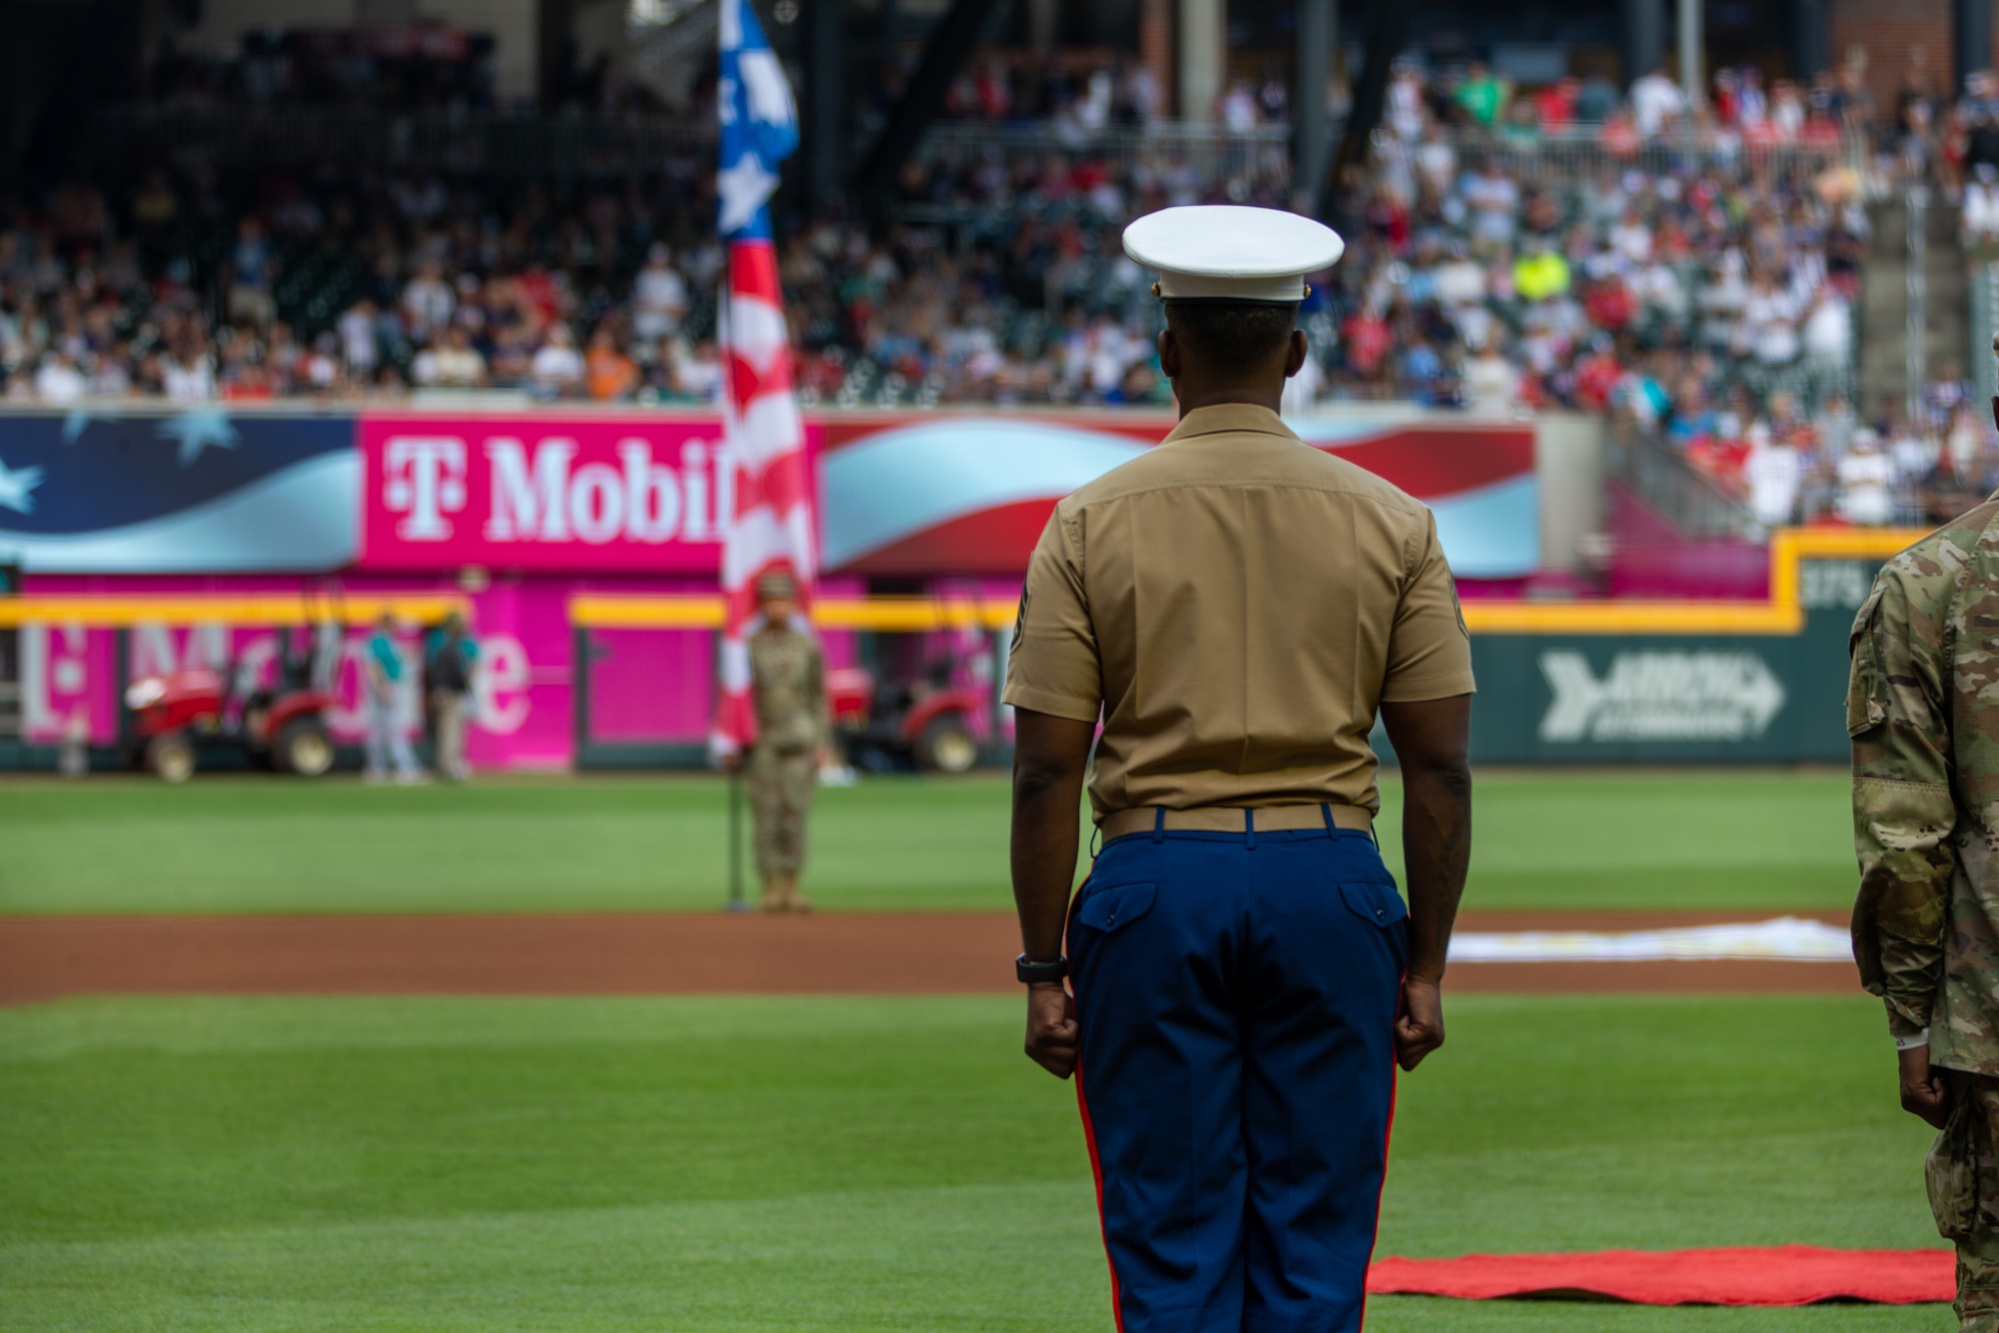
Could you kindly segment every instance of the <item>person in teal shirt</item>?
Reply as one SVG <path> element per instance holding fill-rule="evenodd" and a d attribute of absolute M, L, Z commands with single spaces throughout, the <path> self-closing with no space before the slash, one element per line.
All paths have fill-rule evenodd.
<path fill-rule="evenodd" d="M 376 629 L 367 642 L 363 660 L 367 727 L 365 780 L 379 783 L 389 779 L 392 767 L 395 780 L 402 785 L 415 785 L 425 780 L 401 726 L 400 694 L 407 667 L 394 636 L 395 621 L 391 612 L 384 610 L 377 620 Z"/>
<path fill-rule="evenodd" d="M 448 614 L 441 628 L 430 633 L 426 644 L 427 682 L 438 773 L 448 781 L 463 782 L 470 776 L 466 753 L 467 702 L 472 698 L 479 647 L 469 633 L 465 614 L 455 609 Z"/>

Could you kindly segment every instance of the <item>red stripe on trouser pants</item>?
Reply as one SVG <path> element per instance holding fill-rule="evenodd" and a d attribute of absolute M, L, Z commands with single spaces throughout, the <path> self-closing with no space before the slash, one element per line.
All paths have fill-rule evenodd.
<path fill-rule="evenodd" d="M 1096 1190 L 1100 1223 L 1110 1275 L 1114 1315 L 1119 1333 L 1124 1333 L 1119 1283 L 1114 1259 L 1110 1252 L 1107 1217 L 1104 1210 L 1104 1179 L 1095 1135 L 1085 1093 L 1082 1065 L 1079 1060 L 1074 1072 L 1080 1113 Z"/>

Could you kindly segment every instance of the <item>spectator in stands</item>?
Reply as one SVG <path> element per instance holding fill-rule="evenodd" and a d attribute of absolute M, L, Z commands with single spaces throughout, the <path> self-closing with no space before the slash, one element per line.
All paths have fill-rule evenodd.
<path fill-rule="evenodd" d="M 1759 424 L 1751 430 L 1749 452 L 1744 464 L 1744 475 L 1748 488 L 1750 508 L 1760 523 L 1770 527 L 1784 526 L 1795 521 L 1804 472 L 1803 457 L 1793 437 L 1773 435 L 1771 428 Z"/>
<path fill-rule="evenodd" d="M 1456 90 L 1454 100 L 1474 124 L 1489 128 L 1497 124 L 1505 110 L 1512 90 L 1507 82 L 1493 75 L 1484 63 L 1474 60 L 1468 65 L 1465 77 Z"/>
<path fill-rule="evenodd" d="M 445 332 L 441 346 L 426 348 L 418 353 L 411 365 L 411 376 L 416 385 L 425 388 L 474 389 L 484 387 L 488 381 L 486 359 L 473 343 L 470 329 L 464 323 L 455 323 Z"/>
<path fill-rule="evenodd" d="M 194 327 L 184 326 L 174 338 L 170 350 L 160 364 L 161 390 L 169 400 L 178 403 L 194 403 L 210 401 L 218 397 L 214 363 L 202 334 Z"/>
<path fill-rule="evenodd" d="M 441 264 L 434 260 L 424 260 L 401 292 L 400 307 L 407 336 L 415 343 L 425 343 L 441 335 L 451 321 L 458 301 L 452 287 L 443 280 Z"/>
<path fill-rule="evenodd" d="M 1679 85 L 1670 78 L 1662 65 L 1635 80 L 1630 91 L 1630 102 L 1634 123 L 1639 135 L 1645 139 L 1653 139 L 1676 127 L 1687 110 L 1686 98 Z"/>
<path fill-rule="evenodd" d="M 1878 437 L 1869 429 L 1856 433 L 1847 456 L 1838 464 L 1837 473 L 1839 485 L 1837 507 L 1840 516 L 1857 525 L 1884 526 L 1892 522 L 1894 513 L 1893 488 L 1895 478 L 1893 465 L 1880 449 Z"/>
<path fill-rule="evenodd" d="M 590 397 L 601 402 L 628 399 L 636 389 L 640 378 L 636 363 L 619 347 L 616 335 L 607 322 L 594 329 L 585 359 L 587 387 Z"/>
<path fill-rule="evenodd" d="M 88 386 L 85 376 L 80 372 L 70 354 L 62 349 L 55 349 L 44 355 L 34 377 L 34 396 L 43 403 L 66 406 L 77 402 L 85 396 Z"/>
<path fill-rule="evenodd" d="M 557 323 L 549 326 L 544 343 L 533 355 L 530 368 L 530 387 L 537 397 L 552 398 L 577 396 L 586 388 L 586 365 L 566 324 Z"/>
<path fill-rule="evenodd" d="M 364 381 L 373 374 L 380 361 L 380 347 L 377 331 L 378 310 L 372 301 L 364 297 L 341 314 L 337 326 L 340 351 L 349 370 L 357 380 Z"/>
<path fill-rule="evenodd" d="M 1512 362 L 1504 355 L 1495 338 L 1481 347 L 1467 365 L 1462 378 L 1466 407 L 1474 414 L 1488 416 L 1510 415 L 1518 400 L 1519 376 Z"/>
<path fill-rule="evenodd" d="M 649 250 L 647 262 L 633 282 L 633 328 L 640 338 L 650 341 L 677 335 L 689 308 L 688 285 L 671 263 L 671 251 L 664 243 L 655 243 Z"/>
<path fill-rule="evenodd" d="M 1999 168 L 1989 163 L 1979 163 L 1975 169 L 1973 179 L 1964 187 L 1962 209 L 1963 243 L 1968 246 L 1987 246 L 1999 243 Z"/>
<path fill-rule="evenodd" d="M 230 320 L 262 328 L 276 316 L 272 288 L 276 272 L 276 260 L 260 219 L 251 214 L 238 223 L 238 234 L 229 258 L 230 280 L 227 305 Z"/>

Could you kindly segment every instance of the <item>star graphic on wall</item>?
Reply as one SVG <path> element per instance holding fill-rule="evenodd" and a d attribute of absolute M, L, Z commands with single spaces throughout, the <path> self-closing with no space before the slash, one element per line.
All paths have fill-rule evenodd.
<path fill-rule="evenodd" d="M 33 513 L 34 501 L 32 491 L 43 481 L 44 469 L 38 466 L 30 466 L 11 470 L 0 459 L 0 506 L 24 514 Z"/>
<path fill-rule="evenodd" d="M 236 448 L 240 438 L 225 412 L 214 408 L 193 408 L 162 422 L 158 429 L 159 436 L 178 441 L 178 460 L 182 468 L 190 467 L 208 447 Z"/>
<path fill-rule="evenodd" d="M 733 166 L 721 169 L 717 174 L 717 187 L 721 202 L 719 229 L 725 235 L 747 226 L 776 189 L 780 179 L 767 169 L 755 153 L 744 153 Z"/>
<path fill-rule="evenodd" d="M 62 428 L 62 437 L 66 445 L 74 444 L 85 432 L 96 416 L 93 412 L 83 409 L 72 409 L 65 416 Z"/>

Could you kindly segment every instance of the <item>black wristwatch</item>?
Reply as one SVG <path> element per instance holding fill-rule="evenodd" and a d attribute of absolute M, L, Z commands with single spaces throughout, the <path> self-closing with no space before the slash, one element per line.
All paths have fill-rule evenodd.
<path fill-rule="evenodd" d="M 1016 959 L 1016 978 L 1023 984 L 1031 984 L 1062 981 L 1068 975 L 1068 962 L 1065 956 L 1052 961 L 1042 962 L 1031 962 L 1023 952 Z"/>

